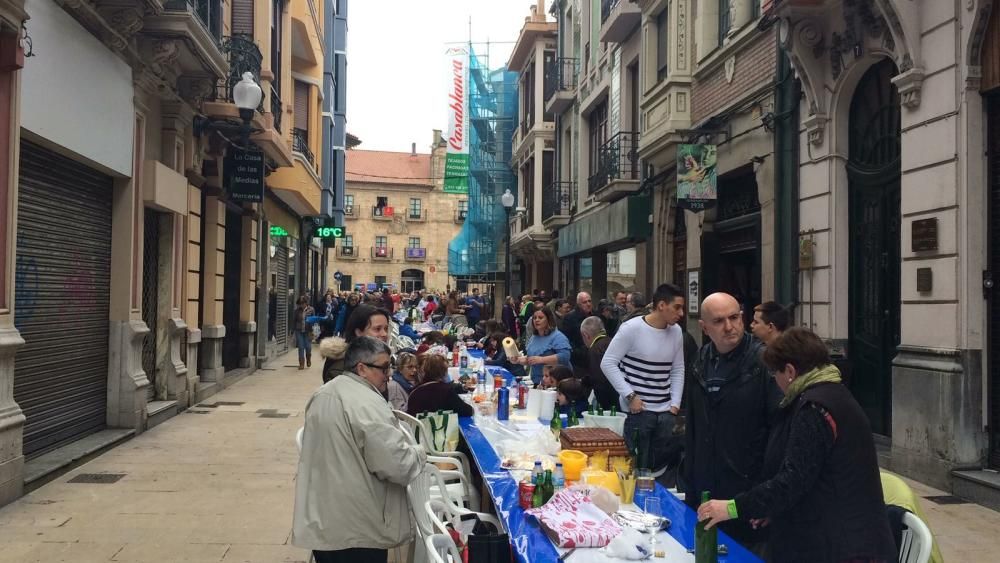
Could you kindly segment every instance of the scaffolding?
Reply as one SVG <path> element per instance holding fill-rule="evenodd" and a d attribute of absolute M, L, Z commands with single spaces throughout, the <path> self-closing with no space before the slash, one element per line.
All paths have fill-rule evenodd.
<path fill-rule="evenodd" d="M 469 149 L 468 212 L 463 228 L 449 244 L 448 274 L 456 278 L 461 287 L 466 284 L 489 284 L 502 278 L 505 267 L 504 242 L 506 235 L 506 219 L 500 196 L 508 189 L 516 195 L 516 180 L 510 165 L 512 158 L 512 138 L 517 118 L 517 74 L 505 69 L 489 70 L 489 46 L 484 56 L 477 56 L 470 45 L 468 109 L 470 125 Z"/>

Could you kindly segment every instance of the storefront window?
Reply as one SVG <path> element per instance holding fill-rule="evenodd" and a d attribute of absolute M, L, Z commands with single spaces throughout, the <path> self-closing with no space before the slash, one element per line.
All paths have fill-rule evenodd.
<path fill-rule="evenodd" d="M 579 257 L 577 266 L 578 276 L 578 282 L 577 287 L 578 291 L 583 291 L 591 293 L 593 288 L 592 257 Z"/>
<path fill-rule="evenodd" d="M 608 273 L 607 282 L 608 298 L 612 297 L 616 292 L 621 291 L 631 292 L 636 290 L 636 250 L 634 247 L 607 253 L 607 269 Z"/>

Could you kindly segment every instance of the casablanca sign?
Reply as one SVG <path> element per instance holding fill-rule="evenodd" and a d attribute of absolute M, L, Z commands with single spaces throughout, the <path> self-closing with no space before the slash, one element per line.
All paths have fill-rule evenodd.
<path fill-rule="evenodd" d="M 468 67 L 470 59 L 469 51 L 463 48 L 448 49 L 450 85 L 448 99 L 448 120 L 447 151 L 444 172 L 443 192 L 448 193 L 464 194 L 468 192 L 469 158 L 468 127 L 468 86 L 469 72 Z"/>

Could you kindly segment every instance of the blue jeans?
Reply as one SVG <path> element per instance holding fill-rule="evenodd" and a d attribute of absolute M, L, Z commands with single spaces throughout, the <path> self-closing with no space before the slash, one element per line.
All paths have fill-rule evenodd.
<path fill-rule="evenodd" d="M 633 451 L 638 447 L 639 451 L 635 467 L 649 469 L 658 472 L 667 467 L 669 460 L 669 447 L 676 419 L 675 415 L 669 412 L 657 412 L 643 411 L 637 414 L 628 414 L 624 426 L 625 440 L 628 448 Z"/>
<path fill-rule="evenodd" d="M 296 340 L 298 351 L 298 357 L 300 361 L 305 361 L 306 357 L 311 355 L 311 340 L 312 332 L 302 332 L 296 331 Z"/>

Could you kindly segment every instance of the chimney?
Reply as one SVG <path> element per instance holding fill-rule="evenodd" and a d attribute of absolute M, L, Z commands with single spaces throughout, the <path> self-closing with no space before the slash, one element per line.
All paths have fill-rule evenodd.
<path fill-rule="evenodd" d="M 537 0 L 536 13 L 538 16 L 540 21 L 544 22 L 546 18 L 544 4 L 545 6 L 545 0 Z"/>
<path fill-rule="evenodd" d="M 416 144 L 414 141 L 411 145 L 411 157 L 416 157 L 417 155 L 416 148 Z"/>

